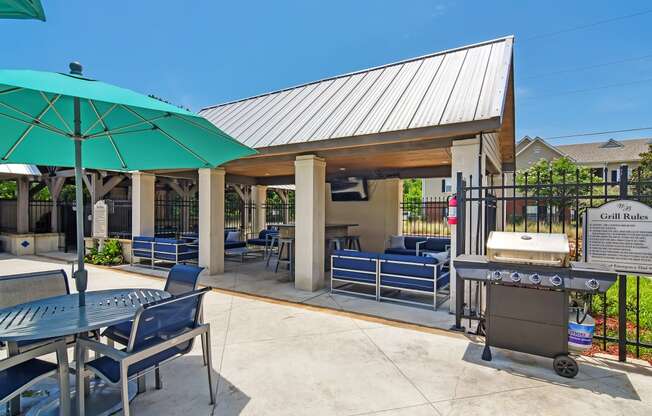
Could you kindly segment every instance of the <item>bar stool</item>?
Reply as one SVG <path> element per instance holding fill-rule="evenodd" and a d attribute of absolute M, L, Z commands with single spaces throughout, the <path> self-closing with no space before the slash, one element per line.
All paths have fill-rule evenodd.
<path fill-rule="evenodd" d="M 333 237 L 328 239 L 327 240 L 327 248 L 329 253 L 336 250 L 342 250 L 342 249 L 347 247 L 347 237 Z"/>
<path fill-rule="evenodd" d="M 346 239 L 346 247 L 350 250 L 362 251 L 361 249 L 360 236 L 354 235 L 352 236 L 348 236 Z"/>
<path fill-rule="evenodd" d="M 273 256 L 277 258 L 279 257 L 279 235 L 277 234 L 270 237 L 270 245 L 268 250 L 266 254 L 266 266 L 264 267 L 268 268 L 269 266 L 271 257 Z M 274 248 L 276 245 L 277 251 L 276 249 L 276 253 L 274 256 Z"/>
<path fill-rule="evenodd" d="M 275 273 L 278 272 L 279 265 L 282 263 L 287 264 L 291 276 L 293 273 L 293 248 L 294 238 L 279 238 L 278 241 L 279 246 L 277 256 L 277 261 L 275 269 Z M 285 258 L 283 255 L 285 249 Z"/>

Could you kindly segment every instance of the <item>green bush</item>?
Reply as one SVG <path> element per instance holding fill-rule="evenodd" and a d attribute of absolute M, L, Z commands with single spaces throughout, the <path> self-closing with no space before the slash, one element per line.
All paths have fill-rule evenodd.
<path fill-rule="evenodd" d="M 618 294 L 619 286 L 617 281 L 606 293 L 606 304 L 602 296 L 594 296 L 592 305 L 593 311 L 593 316 L 596 317 L 596 334 L 602 334 L 602 313 L 605 305 L 607 318 L 606 322 L 607 336 L 617 338 L 618 334 Z M 640 277 L 639 318 L 639 332 L 641 341 L 648 344 L 652 343 L 652 279 L 645 277 Z M 627 281 L 626 313 L 627 317 L 627 338 L 633 341 L 636 337 L 636 276 L 628 276 Z M 640 348 L 640 354 L 641 358 L 652 361 L 652 349 L 644 348 Z M 634 355 L 635 347 L 628 344 L 627 349 L 630 355 Z"/>
<path fill-rule="evenodd" d="M 101 250 L 96 247 L 90 248 L 88 253 L 85 258 L 86 262 L 97 265 L 116 265 L 124 263 L 124 258 L 122 254 L 121 243 L 117 240 L 106 240 L 102 249 Z"/>

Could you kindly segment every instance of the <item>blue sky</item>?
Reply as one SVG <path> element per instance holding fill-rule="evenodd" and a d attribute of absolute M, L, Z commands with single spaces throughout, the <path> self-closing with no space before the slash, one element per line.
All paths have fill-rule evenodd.
<path fill-rule="evenodd" d="M 44 0 L 48 22 L 0 20 L 0 36 L 4 40 L 0 67 L 66 71 L 70 60 L 82 61 L 87 75 L 146 93 L 198 110 L 204 106 L 458 46 L 511 34 L 516 35 L 515 58 L 517 117 L 517 138 L 526 134 L 549 137 L 580 132 L 612 130 L 652 126 L 652 13 L 596 25 L 588 28 L 545 36 L 551 33 L 652 9 L 650 1 L 437 1 L 330 0 L 326 1 L 238 1 L 195 0 L 186 2 L 166 0 L 114 0 L 110 1 Z M 552 141 L 557 144 L 613 138 L 652 137 L 652 130 L 638 132 Z M 579 71 L 557 72 L 623 60 L 628 62 Z M 572 94 L 563 93 L 615 84 L 628 84 Z"/>

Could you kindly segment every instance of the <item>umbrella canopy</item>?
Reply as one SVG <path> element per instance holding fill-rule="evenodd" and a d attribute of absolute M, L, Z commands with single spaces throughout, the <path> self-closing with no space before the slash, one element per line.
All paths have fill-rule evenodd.
<path fill-rule="evenodd" d="M 22 70 L 0 70 L 0 163 L 22 163 L 71 167 L 75 165 L 74 150 L 74 101 L 78 100 L 80 107 L 80 135 L 84 149 L 82 163 L 83 167 L 111 170 L 135 170 L 214 167 L 230 160 L 256 153 L 224 133 L 207 120 L 187 110 L 132 91 L 78 75 Z"/>
<path fill-rule="evenodd" d="M 40 0 L 0 0 L 0 18 L 15 19 L 37 19 L 43 21 L 47 20 L 42 6 Z"/>
<path fill-rule="evenodd" d="M 243 145 L 220 130 L 211 123 L 187 110 L 153 98 L 82 76 L 80 64 L 72 63 L 70 74 L 53 73 L 25 70 L 0 70 L 0 163 L 22 163 L 42 165 L 74 166 L 76 187 L 78 271 L 75 276 L 76 287 L 80 293 L 80 304 L 83 305 L 86 286 L 86 273 L 84 269 L 82 168 L 89 168 L 124 171 L 175 168 L 210 168 L 234 159 L 254 154 L 254 150 Z"/>

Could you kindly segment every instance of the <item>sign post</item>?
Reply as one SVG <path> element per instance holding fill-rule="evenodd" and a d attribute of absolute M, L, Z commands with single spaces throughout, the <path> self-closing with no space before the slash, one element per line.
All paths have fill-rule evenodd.
<path fill-rule="evenodd" d="M 626 326 L 627 322 L 626 309 L 627 274 L 652 275 L 652 219 L 652 208 L 640 202 L 624 199 L 606 203 L 598 208 L 587 208 L 584 226 L 584 260 L 590 262 L 604 264 L 611 267 L 619 273 L 619 361 L 626 361 Z"/>

